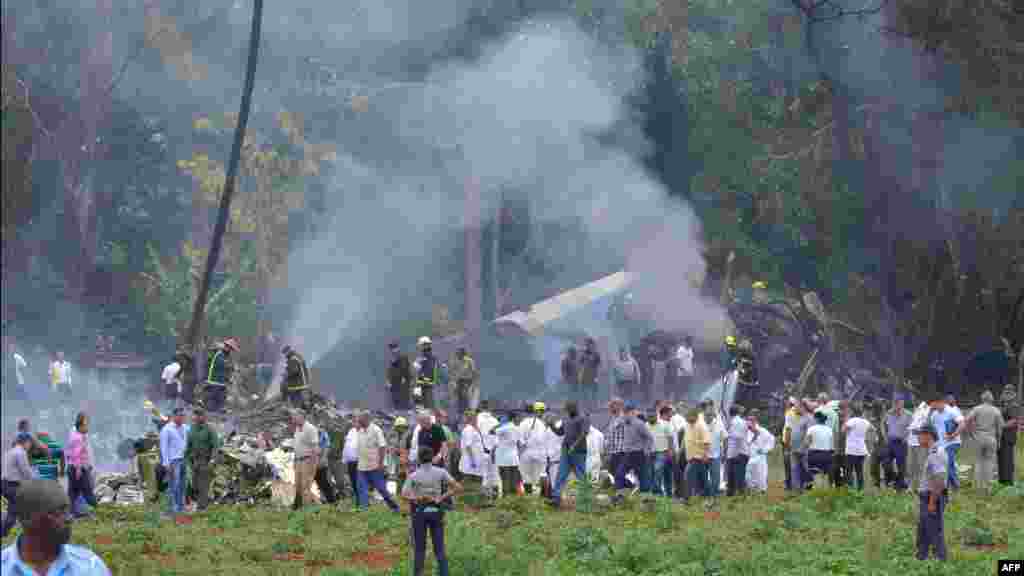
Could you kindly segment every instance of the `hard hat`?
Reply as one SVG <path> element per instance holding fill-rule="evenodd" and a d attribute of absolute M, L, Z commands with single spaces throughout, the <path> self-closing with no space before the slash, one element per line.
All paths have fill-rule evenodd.
<path fill-rule="evenodd" d="M 396 428 L 403 427 L 408 427 L 408 423 L 406 419 L 406 418 L 399 416 L 394 420 L 394 424 L 392 425 Z"/>
<path fill-rule="evenodd" d="M 533 408 L 534 412 L 544 412 L 546 409 L 546 405 L 542 402 L 538 402 L 533 403 Z"/>
<path fill-rule="evenodd" d="M 767 288 L 767 284 L 765 282 L 761 281 L 757 281 L 752 284 L 752 288 L 757 289 L 765 289 Z"/>
<path fill-rule="evenodd" d="M 417 341 L 418 346 L 431 345 L 432 343 L 431 339 L 427 336 L 419 337 L 418 342 Z"/>
<path fill-rule="evenodd" d="M 422 395 L 422 388 L 419 386 L 417 386 L 413 388 L 413 395 L 416 397 L 421 397 Z"/>
<path fill-rule="evenodd" d="M 143 401 L 143 408 L 146 410 L 151 410 L 154 408 L 154 404 L 149 400 L 148 399 Z"/>
<path fill-rule="evenodd" d="M 736 337 L 732 335 L 730 335 L 726 337 L 725 342 L 726 344 L 731 346 L 736 344 Z"/>

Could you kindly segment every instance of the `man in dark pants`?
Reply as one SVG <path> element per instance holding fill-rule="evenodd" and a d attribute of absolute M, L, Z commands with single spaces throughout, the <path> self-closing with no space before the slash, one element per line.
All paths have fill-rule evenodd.
<path fill-rule="evenodd" d="M 911 415 L 905 411 L 903 399 L 899 399 L 894 402 L 892 410 L 887 414 L 884 425 L 888 448 L 885 461 L 886 481 L 889 486 L 899 490 L 907 489 L 906 476 L 906 462 L 908 450 L 908 433 L 911 422 Z"/>
<path fill-rule="evenodd" d="M 947 470 L 948 460 L 946 453 L 937 446 L 938 433 L 931 424 L 926 424 L 916 431 L 920 440 L 921 446 L 929 451 L 923 472 L 919 494 L 919 518 L 917 530 L 917 559 L 926 561 L 931 550 L 934 549 L 934 556 L 941 561 L 946 561 L 946 548 L 944 538 L 944 514 L 948 476 Z"/>
<path fill-rule="evenodd" d="M 17 518 L 17 492 L 21 484 L 33 479 L 33 471 L 29 463 L 28 452 L 33 443 L 33 437 L 28 432 L 20 432 L 16 438 L 14 446 L 6 452 L 3 459 L 2 478 L 0 482 L 0 490 L 8 502 L 8 510 L 3 520 L 2 531 L 0 538 L 6 537 L 10 529 L 15 525 Z"/>
<path fill-rule="evenodd" d="M 185 452 L 185 460 L 190 463 L 192 474 L 192 483 L 196 493 L 197 506 L 199 511 L 205 510 L 209 503 L 209 493 L 212 471 L 213 459 L 220 446 L 219 436 L 208 426 L 205 411 L 201 408 L 196 408 L 193 412 L 193 424 L 188 434 Z"/>
<path fill-rule="evenodd" d="M 742 415 L 743 410 L 741 406 L 735 404 L 730 407 L 730 420 L 727 435 L 727 496 L 741 495 L 746 492 L 746 466 L 749 459 L 750 449 L 747 434 L 749 430 L 749 425 Z"/>
<path fill-rule="evenodd" d="M 430 447 L 423 446 L 418 451 L 418 467 L 408 478 L 402 488 L 401 493 L 402 498 L 408 501 L 411 509 L 414 557 L 413 576 L 423 576 L 426 550 L 426 535 L 429 531 L 440 576 L 448 576 L 448 565 L 444 540 L 444 517 L 447 506 L 453 496 L 461 491 L 462 487 L 446 470 L 433 464 L 434 454 Z"/>
<path fill-rule="evenodd" d="M 636 474 L 641 490 L 648 487 L 647 469 L 645 465 L 646 455 L 653 447 L 653 437 L 647 424 L 638 417 L 638 412 L 635 406 L 627 404 L 625 408 L 625 417 L 621 420 L 622 432 L 622 455 L 615 474 L 616 502 L 622 502 L 626 488 L 626 476 L 631 470 Z"/>
<path fill-rule="evenodd" d="M 1014 485 L 1015 463 L 1015 453 L 1019 431 L 1024 421 L 1024 416 L 1017 398 L 1015 389 L 1011 383 L 1004 387 L 1000 398 L 1002 414 L 1005 424 L 997 451 L 998 471 L 998 478 L 1001 485 Z"/>
<path fill-rule="evenodd" d="M 409 410 L 411 406 L 411 395 L 414 379 L 412 368 L 412 364 L 407 355 L 401 352 L 398 340 L 391 342 L 388 347 L 391 358 L 387 367 L 386 386 L 390 393 L 392 408 L 398 411 Z"/>

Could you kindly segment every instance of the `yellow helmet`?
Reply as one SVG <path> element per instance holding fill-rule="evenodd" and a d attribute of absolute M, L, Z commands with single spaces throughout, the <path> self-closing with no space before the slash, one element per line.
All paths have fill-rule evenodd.
<path fill-rule="evenodd" d="M 736 337 L 732 335 L 730 335 L 726 337 L 725 341 L 726 345 L 731 346 L 735 346 L 737 343 Z"/>
<path fill-rule="evenodd" d="M 394 424 L 392 425 L 396 428 L 403 427 L 408 427 L 408 423 L 406 419 L 406 418 L 399 416 L 394 420 Z"/>
<path fill-rule="evenodd" d="M 532 407 L 534 412 L 540 413 L 545 411 L 546 407 L 545 403 L 539 401 L 534 403 Z"/>
<path fill-rule="evenodd" d="M 153 409 L 154 405 L 151 401 L 147 399 L 148 400 L 144 400 L 143 404 L 143 408 L 148 411 Z"/>
<path fill-rule="evenodd" d="M 761 281 L 757 281 L 752 284 L 752 288 L 757 289 L 765 289 L 767 288 L 767 284 L 765 282 Z"/>

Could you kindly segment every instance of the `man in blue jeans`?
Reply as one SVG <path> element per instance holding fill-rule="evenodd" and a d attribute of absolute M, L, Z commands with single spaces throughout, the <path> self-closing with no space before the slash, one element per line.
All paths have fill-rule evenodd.
<path fill-rule="evenodd" d="M 358 508 L 366 508 L 369 504 L 369 488 L 373 488 L 381 495 L 390 509 L 396 512 L 400 510 L 387 488 L 383 465 L 387 448 L 387 442 L 384 434 L 380 427 L 370 421 L 369 412 L 363 411 L 356 418 L 358 460 L 357 465 L 358 470 L 356 488 Z"/>
<path fill-rule="evenodd" d="M 184 424 L 185 415 L 183 408 L 176 408 L 173 412 L 172 422 L 163 426 L 160 433 L 160 450 L 161 462 L 167 471 L 167 476 L 169 481 L 168 494 L 171 516 L 184 512 L 185 479 L 184 474 L 184 455 L 189 427 Z"/>
<path fill-rule="evenodd" d="M 561 503 L 561 493 L 569 477 L 570 469 L 574 474 L 578 481 L 588 483 L 589 479 L 586 473 L 587 444 L 586 439 L 590 426 L 589 418 L 580 414 L 577 403 L 571 401 L 566 403 L 565 410 L 568 416 L 568 421 L 561 426 L 554 429 L 555 433 L 563 438 L 562 442 L 561 457 L 556 481 L 552 489 L 551 504 L 557 508 Z"/>

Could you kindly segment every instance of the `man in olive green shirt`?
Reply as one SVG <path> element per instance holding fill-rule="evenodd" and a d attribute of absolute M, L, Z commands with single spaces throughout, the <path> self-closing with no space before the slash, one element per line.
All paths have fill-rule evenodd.
<path fill-rule="evenodd" d="M 205 412 L 202 408 L 196 408 L 193 413 L 193 425 L 188 434 L 184 458 L 190 465 L 192 472 L 192 481 L 196 493 L 198 509 L 200 511 L 205 510 L 209 503 L 209 493 L 213 458 L 220 447 L 220 439 L 214 430 L 208 425 Z"/>

